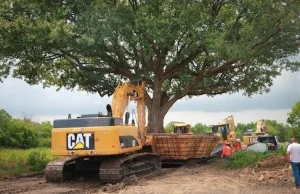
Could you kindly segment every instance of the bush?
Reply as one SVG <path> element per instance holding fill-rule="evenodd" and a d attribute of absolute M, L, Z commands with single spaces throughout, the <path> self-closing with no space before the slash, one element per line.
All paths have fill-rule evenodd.
<path fill-rule="evenodd" d="M 279 155 L 286 156 L 287 149 L 285 144 L 283 144 L 283 146 L 281 148 L 270 152 L 270 154 L 275 154 Z"/>
<path fill-rule="evenodd" d="M 38 150 L 34 150 L 28 155 L 27 162 L 30 166 L 30 169 L 33 171 L 40 171 L 44 170 L 44 169 L 49 161 L 47 158 L 47 157 L 46 153 L 42 152 Z"/>
<path fill-rule="evenodd" d="M 267 153 L 262 153 L 250 151 L 241 151 L 233 154 L 231 158 L 231 162 L 229 167 L 233 169 L 241 168 L 248 167 L 246 166 L 254 167 L 255 164 L 260 161 L 266 158 L 269 154 Z"/>
<path fill-rule="evenodd" d="M 39 143 L 39 147 L 51 147 L 51 138 L 40 138 Z"/>
<path fill-rule="evenodd" d="M 40 146 L 45 147 L 51 147 L 51 134 L 52 126 L 50 121 L 46 121 L 39 123 L 35 122 L 28 118 L 20 119 L 15 119 L 10 116 L 4 109 L 0 109 L 0 147 L 5 148 L 18 148 L 25 149 L 32 148 Z"/>
<path fill-rule="evenodd" d="M 29 171 L 29 168 L 26 163 L 26 158 L 23 156 L 21 156 L 17 153 L 13 152 L 8 154 L 2 151 L 0 151 L 0 177 L 9 177 L 23 174 Z"/>
<path fill-rule="evenodd" d="M 44 170 L 44 169 L 48 162 L 52 161 L 56 159 L 59 159 L 61 157 L 56 157 L 52 156 L 50 148 L 44 148 L 22 149 L 1 149 L 0 147 L 0 178 L 5 177 L 12 177 L 21 175 L 34 172 L 38 172 Z"/>
<path fill-rule="evenodd" d="M 23 149 L 37 147 L 39 142 L 37 130 L 29 123 L 23 122 L 22 120 L 18 120 L 16 119 L 12 121 L 12 125 L 10 129 L 11 130 L 7 130 L 7 138 L 9 139 L 8 144 L 6 147 L 21 148 Z"/>

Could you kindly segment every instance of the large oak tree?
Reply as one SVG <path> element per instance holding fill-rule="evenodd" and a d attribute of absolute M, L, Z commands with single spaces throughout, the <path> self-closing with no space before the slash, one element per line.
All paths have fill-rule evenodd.
<path fill-rule="evenodd" d="M 55 85 L 59 88 L 64 87 L 69 89 L 77 88 L 90 92 L 97 92 L 102 96 L 112 94 L 117 83 L 121 81 L 144 79 L 147 87 L 146 104 L 149 112 L 148 125 L 148 130 L 157 132 L 162 128 L 164 117 L 172 105 L 178 100 L 186 96 L 213 95 L 242 91 L 247 95 L 268 91 L 273 79 L 284 69 L 289 70 L 297 70 L 299 66 L 295 63 L 289 62 L 288 57 L 299 53 L 300 15 L 300 1 L 292 0 L 275 0 L 271 1 L 261 0 L 50 0 L 3 0 L 0 4 L 0 55 L 2 62 L 0 68 L 0 76 L 7 76 L 9 69 L 13 70 L 13 75 L 22 79 L 31 84 L 42 83 L 46 86 Z"/>

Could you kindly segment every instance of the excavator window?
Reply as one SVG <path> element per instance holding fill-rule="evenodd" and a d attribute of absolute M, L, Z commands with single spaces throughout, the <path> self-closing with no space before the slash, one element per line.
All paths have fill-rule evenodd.
<path fill-rule="evenodd" d="M 224 140 L 227 140 L 227 136 L 229 132 L 229 125 L 225 125 L 223 126 L 222 135 Z"/>
<path fill-rule="evenodd" d="M 223 137 L 224 140 L 227 140 L 227 136 L 229 133 L 229 125 L 227 124 L 225 125 L 217 125 L 212 127 L 213 134 L 214 133 L 221 133 Z"/>
<path fill-rule="evenodd" d="M 277 144 L 275 136 L 265 136 L 267 137 L 260 136 L 262 137 L 258 137 L 257 140 L 258 142 L 267 143 L 271 143 L 275 145 L 276 147 L 277 145 Z"/>
<path fill-rule="evenodd" d="M 174 127 L 174 133 L 187 133 L 187 127 L 181 126 L 183 127 L 181 127 L 177 126 L 179 127 Z"/>

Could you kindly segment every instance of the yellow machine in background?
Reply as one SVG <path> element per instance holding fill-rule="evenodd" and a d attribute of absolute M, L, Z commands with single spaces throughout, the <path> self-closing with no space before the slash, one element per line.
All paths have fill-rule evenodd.
<path fill-rule="evenodd" d="M 222 141 L 232 142 L 236 140 L 235 125 L 235 123 L 233 115 L 230 115 L 217 124 L 211 126 L 212 128 L 212 133 L 213 133 L 221 137 Z"/>
<path fill-rule="evenodd" d="M 257 138 L 260 136 L 266 136 L 270 135 L 268 133 L 266 120 L 262 119 L 262 120 L 257 121 L 257 126 L 255 131 L 246 131 L 243 135 L 243 140 L 244 144 L 249 145 L 253 144 L 257 142 Z"/>
<path fill-rule="evenodd" d="M 45 172 L 46 182 L 60 182 L 75 177 L 82 172 L 87 173 L 96 172 L 99 176 L 101 182 L 106 183 L 114 183 L 119 181 L 125 177 L 134 174 L 144 174 L 155 173 L 161 169 L 162 164 L 160 155 L 142 150 L 147 144 L 145 121 L 145 109 L 144 92 L 145 90 L 144 81 L 133 83 L 130 82 L 119 84 L 113 95 L 112 107 L 107 104 L 107 115 L 96 114 L 82 115 L 81 117 L 72 119 L 70 114 L 69 119 L 54 120 L 54 127 L 52 130 L 52 154 L 56 156 L 66 156 L 66 157 L 49 163 L 46 167 Z M 138 127 L 134 127 L 134 121 L 131 125 L 129 122 L 130 113 L 125 111 L 129 101 L 137 101 L 138 123 Z M 125 122 L 123 122 L 123 116 L 125 112 Z"/>
<path fill-rule="evenodd" d="M 232 115 L 230 115 L 217 124 L 213 125 L 211 125 L 212 130 L 213 131 L 207 134 L 214 134 L 219 137 L 219 141 L 217 145 L 215 147 L 212 152 L 212 154 L 216 155 L 220 155 L 224 145 L 224 143 L 229 143 L 234 150 L 234 143 L 239 143 L 240 145 L 240 141 L 236 141 L 235 124 L 234 116 Z"/>
<path fill-rule="evenodd" d="M 191 125 L 184 122 L 175 122 L 173 121 L 171 122 L 173 127 L 172 130 L 174 130 L 169 132 L 174 133 L 191 133 L 189 134 L 193 133 L 190 131 Z"/>

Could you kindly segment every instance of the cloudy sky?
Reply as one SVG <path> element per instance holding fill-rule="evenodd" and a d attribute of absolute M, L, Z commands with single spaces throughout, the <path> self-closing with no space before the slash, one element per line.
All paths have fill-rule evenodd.
<path fill-rule="evenodd" d="M 231 114 L 235 116 L 236 123 L 240 123 L 255 122 L 260 119 L 270 119 L 285 123 L 287 118 L 287 114 L 295 103 L 300 100 L 300 72 L 293 73 L 289 72 L 283 72 L 282 75 L 276 78 L 270 92 L 263 95 L 256 95 L 250 98 L 238 94 L 228 95 L 228 94 L 216 96 L 214 98 L 203 96 L 190 99 L 183 99 L 177 102 L 171 109 L 165 118 L 165 125 L 171 121 L 183 121 L 193 125 L 197 123 L 212 124 L 216 123 Z M 5 109 L 8 113 L 14 117 L 20 117 L 27 116 L 37 121 L 51 120 L 61 118 L 66 118 L 69 112 L 74 116 L 82 114 L 103 112 L 106 113 L 105 105 L 111 102 L 111 97 L 106 97 L 102 98 L 96 94 L 90 94 L 80 91 L 69 91 L 63 89 L 57 92 L 54 87 L 43 89 L 41 85 L 30 86 L 25 82 L 20 79 L 9 78 L 0 83 L 0 109 Z M 300 62 L 300 54 L 296 57 Z M 135 106 L 131 105 L 132 109 Z"/>

